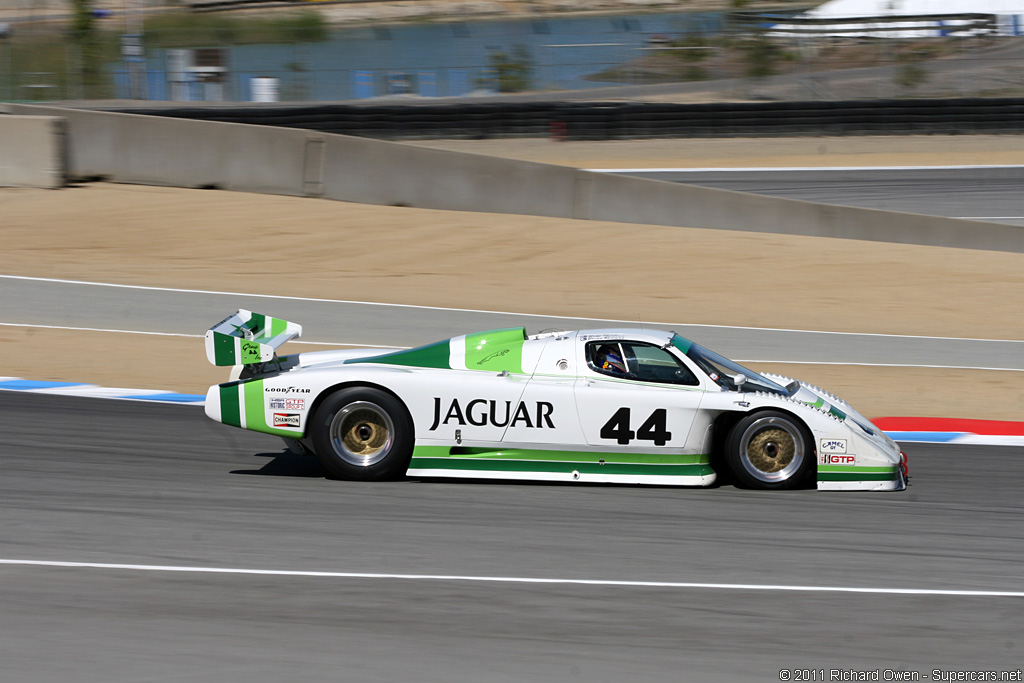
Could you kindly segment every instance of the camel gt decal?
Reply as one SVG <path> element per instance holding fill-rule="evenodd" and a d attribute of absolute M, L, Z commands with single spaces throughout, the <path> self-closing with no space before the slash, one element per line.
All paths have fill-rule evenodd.
<path fill-rule="evenodd" d="M 820 442 L 820 450 L 822 453 L 845 454 L 847 451 L 847 441 L 844 439 L 822 439 Z"/>
<path fill-rule="evenodd" d="M 446 409 L 442 412 L 442 398 L 435 397 L 432 423 L 429 430 L 434 431 L 441 425 L 456 424 L 462 426 L 470 425 L 475 426 L 516 427 L 521 425 L 527 428 L 555 428 L 552 419 L 554 404 L 542 401 L 535 402 L 532 411 L 526 403 L 519 402 L 513 410 L 511 401 L 499 401 L 484 399 L 473 399 L 463 406 L 457 398 L 451 400 Z"/>

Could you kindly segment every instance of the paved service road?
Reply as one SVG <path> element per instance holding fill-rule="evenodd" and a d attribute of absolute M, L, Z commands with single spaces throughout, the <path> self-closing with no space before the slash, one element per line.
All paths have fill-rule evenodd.
<path fill-rule="evenodd" d="M 400 346 L 420 345 L 462 333 L 523 325 L 531 334 L 546 329 L 579 329 L 636 326 L 635 322 L 564 318 L 370 304 L 104 286 L 90 286 L 74 283 L 0 277 L 0 296 L 5 302 L 0 322 L 201 335 L 216 322 L 240 307 L 298 322 L 304 326 L 303 341 Z M 973 340 L 696 326 L 682 323 L 646 326 L 673 330 L 737 360 L 826 362 L 1010 369 L 1024 370 L 1024 341 Z"/>
<path fill-rule="evenodd" d="M 911 488 L 901 493 L 752 492 L 726 486 L 705 490 L 664 488 L 409 481 L 377 484 L 326 481 L 316 459 L 283 454 L 281 440 L 212 423 L 198 408 L 0 392 L 0 559 L 245 569 L 802 586 L 1017 591 L 1024 589 L 1024 506 L 1019 448 L 911 446 Z M 692 588 L 207 573 L 0 564 L 0 681 L 330 681 L 776 681 L 781 668 L 1016 670 L 1024 659 L 1024 612 L 1017 597 Z"/>
<path fill-rule="evenodd" d="M 821 203 L 950 217 L 966 218 L 1024 226 L 1024 166 L 989 168 L 935 168 L 891 169 L 865 168 L 783 170 L 779 169 L 722 171 L 684 170 L 627 172 L 627 175 Z"/>

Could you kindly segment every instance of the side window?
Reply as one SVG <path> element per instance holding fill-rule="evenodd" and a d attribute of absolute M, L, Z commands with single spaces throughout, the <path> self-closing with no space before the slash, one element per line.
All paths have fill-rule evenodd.
<path fill-rule="evenodd" d="M 668 351 L 646 343 L 619 341 L 600 341 L 587 343 L 586 351 L 588 365 L 596 372 L 609 376 L 640 381 L 696 386 L 700 384 L 692 372 Z"/>

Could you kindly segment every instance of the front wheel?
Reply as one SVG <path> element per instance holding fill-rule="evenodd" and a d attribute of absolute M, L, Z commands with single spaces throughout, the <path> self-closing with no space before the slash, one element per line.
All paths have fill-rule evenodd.
<path fill-rule="evenodd" d="M 312 439 L 316 454 L 331 477 L 341 479 L 376 481 L 396 478 L 404 474 L 410 460 L 413 446 L 412 421 L 404 405 L 395 397 L 378 389 L 363 387 L 353 387 L 333 393 L 319 406 L 312 421 Z"/>
<path fill-rule="evenodd" d="M 791 489 L 802 485 L 813 468 L 814 460 L 811 437 L 804 426 L 794 418 L 784 413 L 775 411 L 763 411 L 744 417 L 733 427 L 728 436 L 726 458 L 730 468 L 738 483 L 748 488 L 765 489 Z"/>

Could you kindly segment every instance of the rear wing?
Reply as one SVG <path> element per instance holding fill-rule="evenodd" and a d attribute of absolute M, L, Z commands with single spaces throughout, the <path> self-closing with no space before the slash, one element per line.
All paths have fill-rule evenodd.
<path fill-rule="evenodd" d="M 301 325 L 241 309 L 211 328 L 205 335 L 205 343 L 208 360 L 215 366 L 247 365 L 272 361 L 275 357 L 276 349 L 291 339 L 300 337 L 302 332 Z"/>

